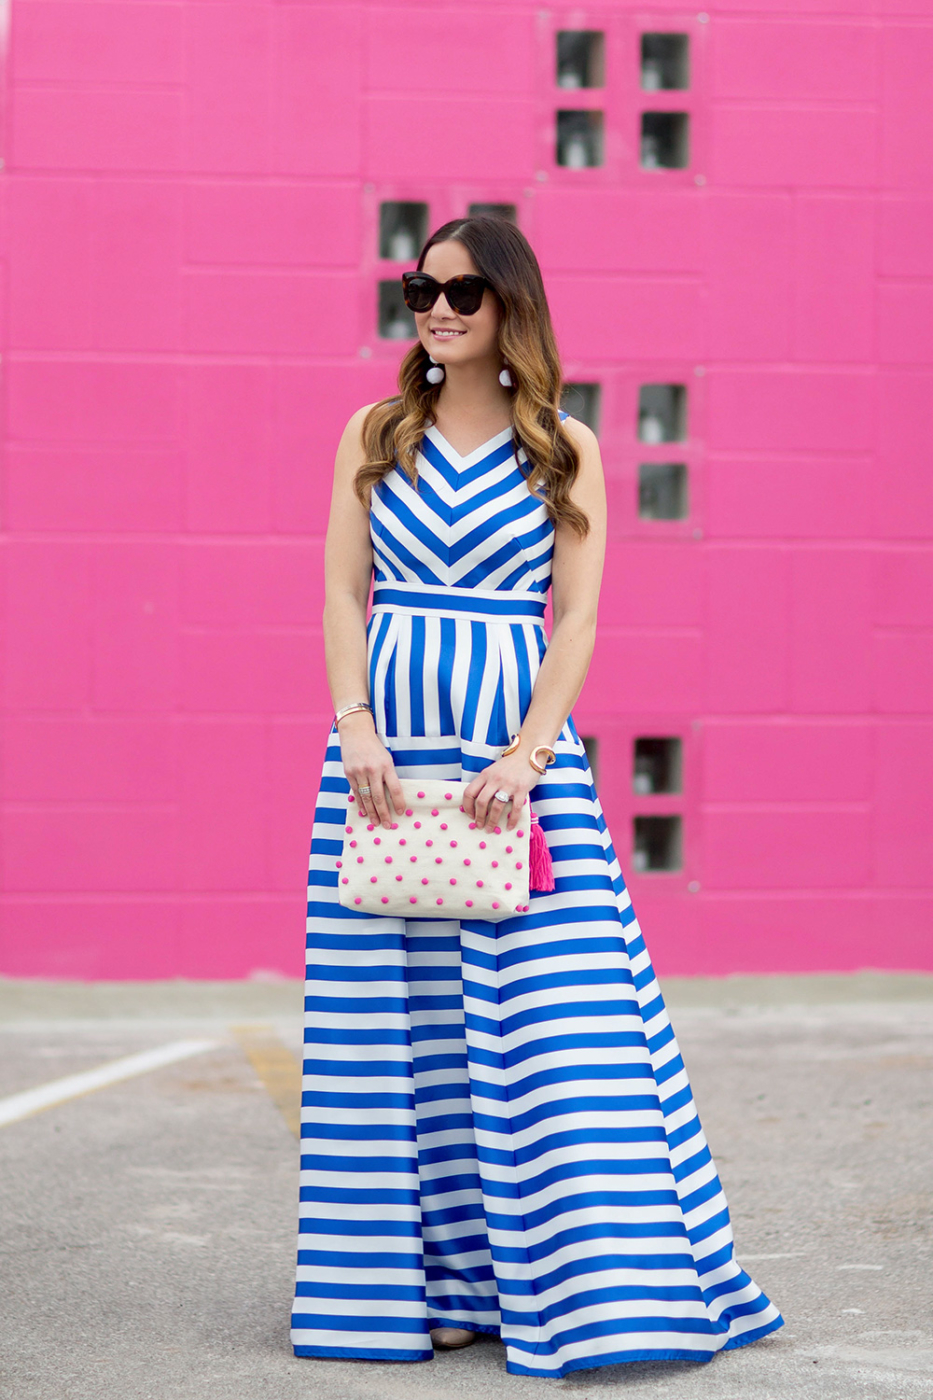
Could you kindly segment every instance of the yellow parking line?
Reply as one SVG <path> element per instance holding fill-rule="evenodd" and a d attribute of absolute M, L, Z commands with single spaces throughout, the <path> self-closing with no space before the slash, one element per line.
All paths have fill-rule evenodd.
<path fill-rule="evenodd" d="M 267 1025 L 239 1025 L 230 1028 L 268 1094 L 281 1113 L 288 1127 L 296 1138 L 300 1136 L 301 1066 L 290 1051 Z"/>

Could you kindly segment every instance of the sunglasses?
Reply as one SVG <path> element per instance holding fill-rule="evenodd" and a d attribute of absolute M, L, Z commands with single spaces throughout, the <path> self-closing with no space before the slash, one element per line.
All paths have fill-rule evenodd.
<path fill-rule="evenodd" d="M 409 309 L 415 312 L 426 312 L 431 310 L 442 293 L 453 311 L 461 315 L 472 315 L 479 311 L 486 288 L 492 289 L 492 284 L 485 278 L 479 275 L 464 274 L 453 277 L 443 284 L 426 273 L 415 271 L 403 273 L 402 278 L 404 300 Z"/>

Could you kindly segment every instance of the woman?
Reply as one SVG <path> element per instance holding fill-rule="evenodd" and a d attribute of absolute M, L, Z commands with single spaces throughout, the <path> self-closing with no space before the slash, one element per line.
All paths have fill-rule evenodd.
<path fill-rule="evenodd" d="M 559 412 L 560 367 L 540 271 L 524 236 L 506 220 L 478 217 L 447 223 L 432 236 L 405 284 L 419 339 L 401 363 L 398 396 L 358 411 L 339 446 L 326 551 L 325 648 L 335 709 L 311 845 L 299 1253 L 292 1337 L 297 1355 L 417 1361 L 486 1332 L 502 1337 L 509 1373 L 549 1377 L 632 1359 L 708 1359 L 781 1327 L 781 1315 L 733 1259 L 729 1214 L 571 713 L 592 656 L 604 550 L 605 494 L 598 445 L 590 429 Z M 516 828 L 529 798 L 547 839 L 557 887 L 531 895 L 529 911 L 498 922 L 368 916 L 339 905 L 337 883 L 347 805 L 388 827 L 404 806 L 399 777 L 469 780 L 463 805 L 480 826 Z M 554 625 L 548 641 L 542 614 L 551 587 Z M 365 608 L 374 573 L 372 618 Z"/>

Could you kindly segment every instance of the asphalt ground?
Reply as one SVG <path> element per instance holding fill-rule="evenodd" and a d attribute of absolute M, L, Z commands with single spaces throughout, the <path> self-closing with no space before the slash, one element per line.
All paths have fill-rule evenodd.
<path fill-rule="evenodd" d="M 926 1400 L 933 1392 L 933 1227 L 933 977 L 858 973 L 855 977 L 697 979 L 662 983 L 701 1115 L 731 1207 L 739 1259 L 782 1310 L 787 1326 L 774 1336 L 704 1363 L 640 1363 L 579 1372 L 559 1382 L 509 1376 L 494 1338 L 420 1365 L 295 1359 L 288 1340 L 297 1211 L 297 1059 L 300 1048 L 301 988 L 296 982 L 81 984 L 0 981 L 0 1174 L 2 1178 L 0 1393 L 17 1400 L 481 1400 L 570 1395 L 579 1400 L 817 1400 Z M 103 1067 L 113 1081 L 96 1088 L 72 1077 Z M 30 1091 L 70 1080 L 44 1107 Z"/>

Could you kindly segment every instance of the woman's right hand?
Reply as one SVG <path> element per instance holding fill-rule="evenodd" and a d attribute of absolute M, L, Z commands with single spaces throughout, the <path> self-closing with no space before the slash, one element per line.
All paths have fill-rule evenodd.
<path fill-rule="evenodd" d="M 390 829 L 395 816 L 405 811 L 405 801 L 391 754 L 378 737 L 373 725 L 372 716 L 363 711 L 350 714 L 342 719 L 338 727 L 343 767 L 352 792 L 355 796 L 359 814 Z M 368 793 L 359 791 L 361 787 L 371 789 Z"/>

